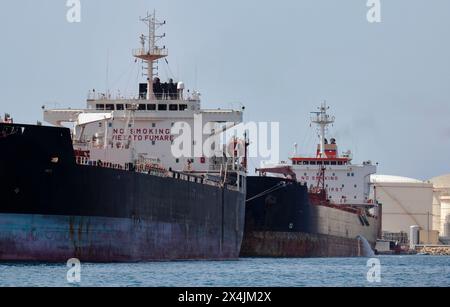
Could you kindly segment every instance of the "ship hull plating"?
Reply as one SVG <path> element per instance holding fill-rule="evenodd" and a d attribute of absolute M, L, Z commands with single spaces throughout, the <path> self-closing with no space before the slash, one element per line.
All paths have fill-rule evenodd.
<path fill-rule="evenodd" d="M 30 215 L 9 215 L 1 214 L 0 219 L 0 260 L 60 262 L 74 257 L 86 262 L 123 262 L 171 260 L 222 259 L 236 259 L 238 255 L 238 248 L 229 244 L 221 245 L 220 239 L 213 239 L 212 235 L 217 238 L 221 237 L 220 233 L 205 226 L 191 227 L 186 224 L 165 223 L 121 218 L 81 217 Z"/>
<path fill-rule="evenodd" d="M 364 248 L 358 236 L 364 237 L 374 247 L 378 234 L 379 222 L 377 218 L 367 217 L 368 225 L 363 225 L 357 214 L 352 213 L 326 206 L 311 205 L 308 195 L 307 187 L 292 181 L 271 177 L 247 177 L 248 200 L 246 211 L 246 221 L 244 237 L 241 253 L 242 257 L 346 257 L 363 256 Z M 265 195 L 264 191 L 271 191 Z"/>
<path fill-rule="evenodd" d="M 167 260 L 238 259 L 243 235 L 245 194 L 236 190 L 181 179 L 161 177 L 129 171 L 80 165 L 76 165 L 69 130 L 57 128 L 13 125 L 0 125 L 0 194 L 2 198 L 0 205 L 0 261 L 66 261 L 70 258 L 77 258 L 83 261 L 103 262 Z"/>

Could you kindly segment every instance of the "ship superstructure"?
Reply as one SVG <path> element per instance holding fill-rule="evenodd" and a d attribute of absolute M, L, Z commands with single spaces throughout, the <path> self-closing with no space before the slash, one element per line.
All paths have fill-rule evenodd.
<path fill-rule="evenodd" d="M 115 96 L 108 93 L 100 93 L 90 91 L 87 101 L 87 107 L 81 110 L 65 109 L 44 110 L 44 120 L 52 125 L 59 126 L 69 123 L 74 125 L 73 133 L 74 147 L 78 156 L 78 163 L 102 163 L 122 168 L 139 161 L 169 170 L 196 172 L 205 172 L 217 170 L 227 162 L 235 162 L 240 157 L 230 157 L 229 161 L 223 160 L 223 146 L 219 145 L 220 134 L 243 121 L 243 110 L 228 110 L 224 109 L 208 110 L 201 109 L 200 93 L 196 91 L 186 91 L 184 82 L 176 82 L 171 79 L 163 84 L 156 73 L 157 61 L 168 56 L 168 48 L 157 46 L 157 41 L 166 35 L 158 35 L 157 31 L 165 22 L 159 22 L 153 14 L 141 19 L 148 26 L 148 36 L 140 35 L 141 48 L 132 51 L 135 58 L 142 61 L 146 71 L 147 82 L 139 84 L 139 91 L 132 97 L 124 97 L 119 94 Z M 173 154 L 178 134 L 172 132 L 176 125 L 180 126 L 179 132 L 189 135 L 184 147 L 188 146 L 187 154 L 177 156 Z M 207 138 L 217 138 L 213 146 L 203 146 Z"/>
<path fill-rule="evenodd" d="M 294 155 L 290 158 L 291 164 L 289 165 L 284 163 L 276 164 L 266 164 L 258 171 L 264 173 L 271 172 L 271 169 L 277 169 L 284 170 L 288 165 L 298 182 L 306 185 L 310 191 L 317 191 L 317 189 L 324 189 L 330 202 L 336 205 L 368 205 L 373 204 L 373 199 L 370 198 L 370 175 L 376 174 L 376 165 L 373 165 L 371 161 L 367 161 L 360 164 L 353 164 L 351 150 L 339 155 L 337 140 L 334 138 L 327 138 L 327 132 L 329 128 L 335 121 L 335 117 L 328 113 L 329 107 L 324 103 L 319 107 L 317 112 L 312 112 L 311 123 L 316 124 L 320 143 L 317 146 L 316 156 L 308 157 L 298 155 L 296 147 Z"/>

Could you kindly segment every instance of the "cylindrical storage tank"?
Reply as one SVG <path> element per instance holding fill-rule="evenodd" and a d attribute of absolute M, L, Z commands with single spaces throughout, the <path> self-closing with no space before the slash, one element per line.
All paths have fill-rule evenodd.
<path fill-rule="evenodd" d="M 450 196 L 441 196 L 441 228 L 444 236 L 449 236 L 450 234 L 445 234 L 446 230 L 446 219 L 450 214 Z"/>
<path fill-rule="evenodd" d="M 418 225 L 423 229 L 430 230 L 432 226 L 433 200 L 433 183 L 410 178 L 394 176 L 378 175 L 371 175 L 370 178 L 373 190 L 377 201 L 383 204 L 383 213 L 382 217 L 383 231 L 394 233 L 404 232 L 409 233 L 411 225 Z"/>
<path fill-rule="evenodd" d="M 415 249 L 415 247 L 418 243 L 419 245 L 419 237 L 420 227 L 416 225 L 410 227 L 410 249 Z"/>
<path fill-rule="evenodd" d="M 441 229 L 441 191 L 437 189 L 434 189 L 433 192 L 432 214 L 432 229 L 440 231 Z"/>
<path fill-rule="evenodd" d="M 444 236 L 446 237 L 450 237 L 450 215 L 447 215 L 446 220 L 446 221 L 444 229 Z"/>
<path fill-rule="evenodd" d="M 433 212 L 435 218 L 439 220 L 439 227 L 433 230 L 439 230 L 441 236 L 444 236 L 446 223 L 445 221 L 446 217 L 450 212 L 450 173 L 445 175 L 441 176 L 430 179 L 433 184 L 433 189 L 436 199 L 433 203 L 433 205 L 440 203 L 440 213 Z M 435 207 L 438 209 L 438 206 Z"/>

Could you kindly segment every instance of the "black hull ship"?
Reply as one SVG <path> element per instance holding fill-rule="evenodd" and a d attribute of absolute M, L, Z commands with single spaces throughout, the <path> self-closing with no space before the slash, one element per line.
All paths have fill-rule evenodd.
<path fill-rule="evenodd" d="M 362 211 L 339 208 L 326 203 L 320 204 L 315 203 L 310 197 L 307 186 L 300 183 L 282 178 L 256 176 L 247 178 L 248 200 L 246 208 L 246 217 L 244 237 L 241 253 L 241 257 L 277 257 L 284 258 L 305 257 L 351 257 L 364 256 L 367 251 L 362 240 L 367 240 L 373 248 L 375 245 L 379 230 L 379 222 L 378 218 L 366 214 Z"/>
<path fill-rule="evenodd" d="M 122 262 L 174 260 L 221 260 L 238 259 L 243 236 L 245 207 L 245 170 L 241 159 L 235 157 L 210 160 L 202 157 L 171 157 L 171 145 L 175 137 L 170 129 L 181 117 L 187 125 L 193 125 L 193 114 L 202 114 L 208 124 L 227 122 L 239 123 L 242 119 L 241 111 L 219 110 L 207 112 L 200 109 L 198 96 L 183 97 L 184 84 L 171 85 L 170 94 L 164 93 L 158 79 L 149 77 L 147 84 L 141 84 L 138 96 L 132 98 L 112 97 L 108 94 L 90 93 L 87 109 L 44 110 L 44 119 L 56 127 L 14 124 L 10 120 L 0 124 L 0 261 L 31 261 L 60 262 L 75 258 L 85 262 Z M 153 14 L 143 20 L 151 27 L 149 37 L 142 37 L 142 48 L 132 53 L 150 67 L 149 76 L 154 76 L 153 61 L 166 56 L 168 50 L 155 47 L 155 27 L 159 24 Z M 62 127 L 63 122 L 73 123 L 73 130 Z"/>
<path fill-rule="evenodd" d="M 333 138 L 330 145 L 325 138 L 326 126 L 334 122 L 334 118 L 326 114 L 327 106 L 319 107 L 320 112 L 314 112 L 313 122 L 319 125 L 321 143 L 318 147 L 317 156 L 309 158 L 294 155 L 291 166 L 285 163 L 265 166 L 257 170 L 259 176 L 247 177 L 247 197 L 245 231 L 241 255 L 245 257 L 342 257 L 365 256 L 371 253 L 381 232 L 381 208 L 369 195 L 370 175 L 376 171 L 369 161 L 359 165 L 350 164 L 351 156 L 338 157 L 337 146 Z"/>
<path fill-rule="evenodd" d="M 175 173 L 169 178 L 137 173 L 133 170 L 120 170 L 94 166 L 76 165 L 69 129 L 20 125 L 0 124 L 0 194 L 2 198 L 0 209 L 0 260 L 41 261 L 65 261 L 72 258 L 95 262 L 160 260 L 217 259 L 235 259 L 239 257 L 244 221 L 244 194 L 236 190 L 206 184 L 199 178 Z"/>

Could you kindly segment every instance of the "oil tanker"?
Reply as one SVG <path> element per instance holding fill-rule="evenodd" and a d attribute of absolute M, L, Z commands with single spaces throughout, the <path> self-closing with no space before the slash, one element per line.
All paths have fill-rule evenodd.
<path fill-rule="evenodd" d="M 381 206 L 371 197 L 370 186 L 370 175 L 376 172 L 376 166 L 369 161 L 357 165 L 352 163 L 351 151 L 339 156 L 336 139 L 326 139 L 327 126 L 335 122 L 335 118 L 327 113 L 328 107 L 324 103 L 317 112 L 312 113 L 312 122 L 318 125 L 320 143 L 317 148 L 317 154 L 313 157 L 305 157 L 294 154 L 290 163 L 267 164 L 257 170 L 258 176 L 247 177 L 247 198 L 245 232 L 241 255 L 245 257 L 350 257 L 367 255 L 375 245 L 381 231 Z"/>
<path fill-rule="evenodd" d="M 246 171 L 243 157 L 221 155 L 173 155 L 173 148 L 178 136 L 174 128 L 180 122 L 182 127 L 194 127 L 201 117 L 201 129 L 207 126 L 214 131 L 223 131 L 242 122 L 242 110 L 203 110 L 200 105 L 200 94 L 196 91 L 185 91 L 184 83 L 171 80 L 163 84 L 155 72 L 155 62 L 168 56 L 168 50 L 157 46 L 157 30 L 166 23 L 158 21 L 155 14 L 149 14 L 141 20 L 148 26 L 148 35 L 141 35 L 141 48 L 132 51 L 138 65 L 142 64 L 148 81 L 140 84 L 135 96 L 114 95 L 90 90 L 86 109 L 44 109 L 44 120 L 52 126 L 14 124 L 8 115 L 0 122 L 0 261 L 32 261 L 59 262 L 74 258 L 87 262 L 125 262 L 163 260 L 214 260 L 238 258 L 243 237 L 246 187 Z M 203 144 L 208 134 L 195 139 L 194 132 L 188 140 L 191 144 Z M 72 129 L 64 128 L 64 124 L 72 125 Z"/>

